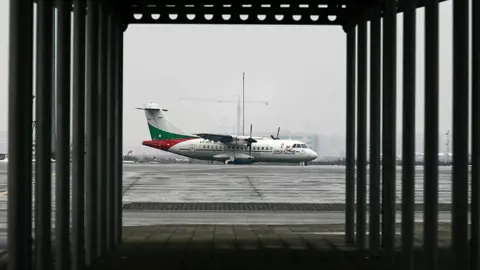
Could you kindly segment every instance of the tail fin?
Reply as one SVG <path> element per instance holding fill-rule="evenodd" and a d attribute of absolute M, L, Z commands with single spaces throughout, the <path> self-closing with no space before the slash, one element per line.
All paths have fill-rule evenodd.
<path fill-rule="evenodd" d="M 151 138 L 151 140 L 161 140 L 193 138 L 197 136 L 187 134 L 182 131 L 169 122 L 165 116 L 166 109 L 162 109 L 155 103 L 149 103 L 142 108 L 136 108 L 145 111 L 145 113 Z"/>

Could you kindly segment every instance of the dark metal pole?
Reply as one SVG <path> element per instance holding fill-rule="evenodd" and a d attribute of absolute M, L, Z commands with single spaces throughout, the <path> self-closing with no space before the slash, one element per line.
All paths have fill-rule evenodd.
<path fill-rule="evenodd" d="M 426 257 L 426 264 L 428 269 L 438 269 L 438 252 L 437 248 L 438 236 L 438 169 L 439 117 L 439 27 L 438 0 L 427 0 L 425 7 L 425 128 L 424 135 L 429 140 L 425 140 L 424 177 L 424 246 Z"/>
<path fill-rule="evenodd" d="M 98 183 L 97 170 L 97 142 L 98 126 L 97 122 L 98 112 L 98 105 L 97 101 L 98 85 L 98 32 L 99 12 L 98 1 L 94 0 L 88 0 L 87 5 L 88 10 L 87 17 L 87 109 L 86 117 L 87 139 L 86 164 L 86 228 L 85 247 L 86 264 L 90 265 L 97 256 L 97 231 L 98 225 L 97 212 L 98 204 L 97 187 Z"/>
<path fill-rule="evenodd" d="M 56 118 L 57 122 L 56 172 L 56 181 L 55 185 L 56 189 L 56 214 L 55 237 L 56 255 L 55 260 L 57 269 L 67 269 L 70 265 L 69 255 L 70 255 L 69 245 L 70 211 L 70 102 L 71 98 L 70 79 L 70 66 L 71 46 L 70 42 L 71 36 L 71 5 L 69 1 L 61 0 L 57 0 L 58 21 L 57 48 L 57 111 Z"/>
<path fill-rule="evenodd" d="M 56 107 L 56 91 L 57 87 L 56 82 L 56 42 L 57 34 L 58 30 L 56 26 L 56 19 L 55 12 L 58 16 L 58 9 L 57 12 L 54 4 L 52 19 L 51 17 L 52 22 L 51 26 L 53 35 L 52 36 L 51 47 L 52 45 L 52 62 L 51 69 L 52 83 L 51 102 L 52 106 L 51 121 L 52 122 L 51 129 L 51 158 L 55 159 L 57 134 L 56 119 L 57 108 Z M 54 2 L 56 1 L 48 0 Z"/>
<path fill-rule="evenodd" d="M 84 141 L 85 137 L 85 64 L 85 58 L 86 54 L 85 47 L 85 25 L 86 5 L 85 0 L 74 0 L 74 28 L 73 85 L 73 141 L 72 164 L 72 265 L 72 269 L 77 270 L 83 269 L 85 263 L 84 254 L 84 202 L 85 160 L 85 145 Z"/>
<path fill-rule="evenodd" d="M 117 245 L 122 242 L 122 213 L 123 205 L 122 198 L 123 168 L 123 95 L 123 27 L 119 21 L 117 32 L 116 53 L 117 53 L 116 78 L 116 93 L 115 110 L 116 134 L 115 138 L 116 152 L 117 161 L 116 159 L 115 178 L 115 188 L 116 192 L 115 205 L 116 220 L 115 240 Z"/>
<path fill-rule="evenodd" d="M 115 47 L 115 41 L 114 37 L 115 29 L 115 19 L 114 14 L 110 13 L 108 17 L 108 45 L 107 84 L 107 122 L 105 123 L 107 126 L 107 175 L 106 179 L 107 183 L 107 187 L 106 191 L 107 195 L 107 203 L 106 207 L 107 215 L 107 250 L 114 246 L 114 216 L 115 218 L 114 209 L 115 201 L 114 195 L 115 159 L 115 140 L 114 136 L 115 130 L 115 94 L 114 90 L 115 84 L 115 60 L 116 56 L 114 51 Z"/>
<path fill-rule="evenodd" d="M 36 269 L 51 269 L 51 191 L 51 175 L 52 171 L 51 166 L 52 134 L 52 105 L 53 77 L 51 73 L 51 67 L 53 64 L 53 52 L 52 48 L 53 32 L 53 23 L 54 9 L 51 1 L 45 0 L 39 0 L 37 7 L 37 51 L 36 55 L 37 59 L 36 68 L 36 120 L 35 179 L 35 225 Z M 22 138 L 18 135 L 9 138 Z"/>
<path fill-rule="evenodd" d="M 346 200 L 345 223 L 345 241 L 352 244 L 355 240 L 355 163 L 355 89 L 355 73 L 356 67 L 355 65 L 356 53 L 355 45 L 356 41 L 356 30 L 354 26 L 348 26 L 343 28 L 347 35 L 347 67 L 346 96 L 347 101 L 346 104 Z"/>
<path fill-rule="evenodd" d="M 394 266 L 395 254 L 395 238 L 396 196 L 396 55 L 396 37 L 397 33 L 396 18 L 396 0 L 385 0 L 383 39 L 384 54 L 383 55 L 383 148 L 383 158 L 382 162 L 383 166 L 383 191 L 384 195 L 383 208 L 384 221 L 383 228 L 383 247 L 385 251 L 386 259 L 390 266 Z"/>
<path fill-rule="evenodd" d="M 380 98 L 381 54 L 381 26 L 380 7 L 377 6 L 372 9 L 370 43 L 371 47 L 370 54 L 370 73 L 370 86 L 371 90 L 370 97 L 371 98 L 370 105 L 370 167 L 370 217 L 369 222 L 370 232 L 369 245 L 371 256 L 378 256 L 380 251 L 380 163 L 380 124 L 381 102 Z"/>
<path fill-rule="evenodd" d="M 472 203 L 471 212 L 471 269 L 475 270 L 480 268 L 480 140 L 479 142 L 480 134 L 480 1 L 472 1 L 472 51 L 472 123 L 472 164 L 471 205 Z"/>
<path fill-rule="evenodd" d="M 33 94 L 32 84 L 33 78 L 33 1 L 29 0 L 10 0 L 9 49 L 9 107 L 8 135 L 9 139 L 8 146 L 9 159 L 8 168 L 8 240 L 9 260 L 8 269 L 31 269 L 32 237 L 31 229 L 32 225 L 31 217 L 32 209 L 31 192 L 32 174 L 31 165 L 32 139 L 32 102 L 31 98 Z"/>
<path fill-rule="evenodd" d="M 416 33 L 416 9 L 417 5 L 416 0 L 405 0 L 404 5 L 403 64 L 403 141 L 402 145 L 403 149 L 402 158 L 403 177 L 402 182 L 402 257 L 403 269 L 414 269 L 414 217 L 415 211 L 414 207 L 415 203 L 415 133 L 416 101 L 415 97 L 416 93 Z"/>
<path fill-rule="evenodd" d="M 469 5 L 469 0 L 455 0 L 453 3 L 453 153 L 452 184 L 452 249 L 454 261 L 454 269 L 468 269 L 468 253 L 469 249 L 468 238 L 468 120 L 469 108 L 468 104 L 469 86 L 469 60 L 468 62 L 469 50 L 468 42 L 469 34 L 469 15 L 468 11 Z"/>
<path fill-rule="evenodd" d="M 31 135 L 28 140 L 25 141 L 25 150 L 27 154 L 25 166 L 23 169 L 29 181 L 27 183 L 25 193 L 22 195 L 27 206 L 21 210 L 25 215 L 26 226 L 25 230 L 28 243 L 25 247 L 24 269 L 33 269 L 33 263 L 33 209 L 32 205 L 33 201 L 33 186 L 32 182 L 33 178 L 33 135 L 34 122 L 33 119 L 33 99 L 24 106 L 23 105 L 26 118 L 21 121 L 25 121 L 25 125 L 28 126 L 27 133 Z M 29 49 L 26 53 L 25 58 L 26 59 L 23 74 L 23 78 L 26 84 L 29 86 L 26 95 L 30 95 L 34 98 L 32 87 L 34 83 L 33 79 L 34 65 L 34 55 L 34 6 L 31 1 L 30 4 L 24 7 L 24 15 L 23 19 L 28 27 L 25 32 L 26 41 L 24 42 L 28 45 Z"/>
<path fill-rule="evenodd" d="M 358 78 L 358 93 L 357 122 L 358 120 L 357 143 L 357 206 L 356 213 L 357 220 L 356 225 L 357 247 L 361 250 L 366 249 L 366 183 L 366 170 L 367 148 L 367 25 L 363 13 L 358 24 L 358 72 L 357 70 Z"/>
<path fill-rule="evenodd" d="M 107 21 L 108 14 L 106 1 L 101 1 L 99 8 L 99 21 L 98 25 L 99 29 L 99 41 L 98 68 L 98 112 L 97 116 L 98 118 L 97 127 L 98 125 L 97 146 L 98 163 L 97 171 L 98 179 L 97 183 L 98 187 L 98 202 L 99 200 L 97 216 L 99 223 L 97 230 L 97 236 L 98 254 L 100 257 L 104 255 L 106 250 L 106 245 L 107 213 L 106 182 L 107 172 L 106 168 L 107 148 L 106 132 L 107 118 L 106 112 L 107 106 L 107 63 L 108 59 L 107 34 L 108 26 L 107 28 L 108 19 Z"/>

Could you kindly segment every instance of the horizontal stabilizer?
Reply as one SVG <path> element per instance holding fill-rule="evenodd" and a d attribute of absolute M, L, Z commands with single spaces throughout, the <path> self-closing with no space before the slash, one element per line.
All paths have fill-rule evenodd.
<path fill-rule="evenodd" d="M 141 108 L 137 107 L 136 109 L 140 110 L 144 110 L 148 111 L 146 110 L 154 111 L 158 110 L 165 111 L 165 112 L 169 110 L 165 109 L 162 109 L 158 104 L 154 103 L 148 103 L 143 107 Z"/>

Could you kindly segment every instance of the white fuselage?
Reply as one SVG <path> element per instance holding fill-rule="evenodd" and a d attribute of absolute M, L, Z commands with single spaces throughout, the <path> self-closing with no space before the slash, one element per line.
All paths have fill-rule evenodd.
<path fill-rule="evenodd" d="M 167 151 L 191 158 L 203 160 L 211 160 L 224 161 L 230 159 L 244 159 L 253 158 L 251 162 L 290 162 L 290 163 L 311 161 L 317 158 L 317 153 L 308 148 L 292 148 L 293 145 L 303 145 L 301 141 L 287 140 L 275 140 L 269 139 L 259 140 L 255 143 L 252 143 L 251 151 L 247 148 L 246 144 L 227 144 L 206 140 L 201 138 L 184 141 L 173 146 Z"/>

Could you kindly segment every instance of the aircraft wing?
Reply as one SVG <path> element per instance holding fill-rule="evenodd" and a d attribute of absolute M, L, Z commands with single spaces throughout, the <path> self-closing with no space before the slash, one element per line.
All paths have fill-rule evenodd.
<path fill-rule="evenodd" d="M 230 135 L 217 134 L 205 133 L 201 133 L 197 134 L 194 134 L 204 139 L 209 140 L 216 142 L 229 143 L 234 140 L 234 137 Z"/>

